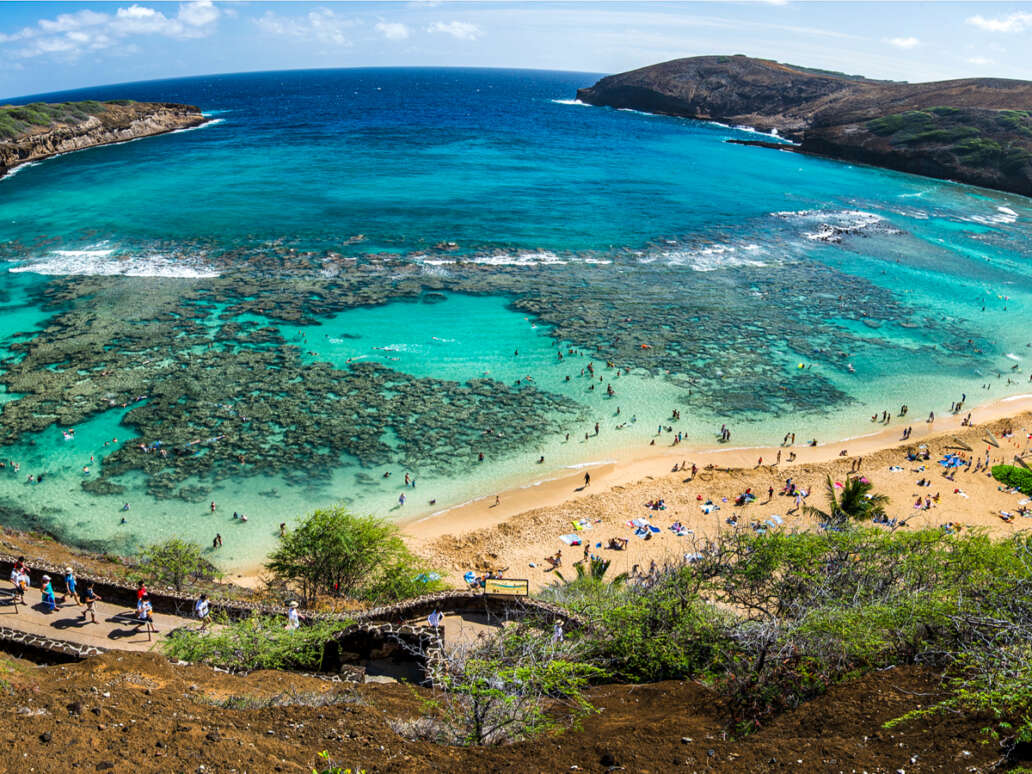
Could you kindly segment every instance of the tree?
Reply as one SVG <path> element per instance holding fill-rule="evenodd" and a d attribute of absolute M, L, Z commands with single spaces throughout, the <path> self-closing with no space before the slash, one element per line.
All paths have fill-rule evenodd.
<path fill-rule="evenodd" d="M 428 702 L 428 712 L 417 722 L 394 724 L 395 730 L 407 736 L 432 740 L 439 743 L 465 745 L 496 745 L 520 740 L 558 727 L 564 721 L 572 725 L 596 710 L 582 693 L 590 681 L 603 677 L 606 672 L 582 660 L 580 644 L 527 624 L 511 622 L 491 636 L 415 645 L 403 641 L 402 646 L 424 659 L 433 697 Z"/>
<path fill-rule="evenodd" d="M 829 507 L 827 511 L 808 505 L 804 507 L 804 512 L 826 523 L 841 523 L 851 519 L 866 520 L 883 515 L 890 498 L 885 495 L 872 493 L 873 483 L 861 478 L 847 478 L 840 494 L 836 492 L 836 487 L 829 475 L 826 480 L 826 488 Z"/>
<path fill-rule="evenodd" d="M 340 506 L 314 511 L 294 529 L 281 536 L 279 547 L 270 554 L 266 567 L 277 580 L 299 595 L 305 605 L 313 605 L 319 594 L 330 594 L 378 600 L 401 598 L 430 590 L 433 585 L 416 580 L 421 570 L 418 562 L 402 541 L 397 526 L 372 516 L 356 516 Z"/>
<path fill-rule="evenodd" d="M 153 544 L 145 548 L 142 553 L 142 566 L 158 581 L 172 584 L 177 591 L 181 591 L 184 583 L 188 577 L 197 577 L 203 574 L 209 576 L 215 575 L 213 566 L 202 557 L 201 549 L 197 544 L 176 538 L 171 538 L 161 543 Z"/>

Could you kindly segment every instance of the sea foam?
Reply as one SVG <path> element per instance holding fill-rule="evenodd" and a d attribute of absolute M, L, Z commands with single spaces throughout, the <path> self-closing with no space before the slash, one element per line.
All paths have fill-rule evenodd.
<path fill-rule="evenodd" d="M 117 251 L 103 242 L 78 249 L 54 250 L 42 258 L 8 269 L 13 273 L 31 273 L 56 276 L 111 276 L 189 278 L 208 278 L 220 276 L 216 270 L 195 260 L 173 259 L 161 254 L 135 255 Z"/>

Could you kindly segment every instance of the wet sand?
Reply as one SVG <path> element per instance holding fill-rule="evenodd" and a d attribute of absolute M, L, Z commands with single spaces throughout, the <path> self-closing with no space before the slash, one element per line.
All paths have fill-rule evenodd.
<path fill-rule="evenodd" d="M 871 422 L 871 433 L 808 447 L 810 436 L 797 433 L 795 446 L 781 447 L 782 463 L 773 465 L 780 447 L 717 446 L 703 449 L 671 444 L 672 434 L 658 435 L 655 446 L 626 450 L 614 460 L 560 471 L 517 489 L 486 494 L 483 498 L 402 524 L 409 545 L 458 585 L 465 571 L 507 568 L 506 577 L 528 578 L 535 589 L 553 581 L 543 557 L 562 549 L 564 571 L 572 575 L 571 563 L 583 557 L 583 546 L 566 546 L 558 536 L 575 532 L 574 522 L 586 518 L 592 526 L 580 535 L 592 552 L 613 560 L 613 572 L 628 571 L 636 564 L 647 570 L 650 563 L 677 558 L 692 550 L 692 538 L 702 540 L 732 526 L 725 520 L 738 513 L 738 529 L 776 514 L 785 520 L 781 529 L 804 529 L 816 526 L 807 516 L 791 511 L 795 500 L 778 494 L 789 477 L 811 493 L 808 504 L 825 508 L 826 476 L 842 482 L 859 456 L 862 473 L 874 483 L 875 490 L 890 496 L 889 518 L 905 519 L 909 528 L 955 522 L 966 528 L 981 527 L 1003 536 L 1031 526 L 1032 521 L 1018 516 L 1010 524 L 999 518 L 999 510 L 1014 512 L 1022 496 L 999 491 L 997 482 L 984 472 L 957 472 L 954 482 L 943 478 L 944 468 L 937 463 L 945 449 L 983 460 L 988 449 L 991 464 L 1012 463 L 1015 455 L 1026 451 L 1032 420 L 1032 395 L 1018 395 L 970 410 L 972 428 L 960 425 L 968 410 L 926 421 L 926 416 L 893 417 L 888 425 Z M 647 541 L 634 536 L 626 521 L 645 516 L 661 530 Z M 930 461 L 907 462 L 906 449 L 928 444 Z M 927 511 L 913 508 L 915 498 L 940 494 L 939 503 Z M 734 507 L 734 498 L 750 487 L 758 500 L 743 507 Z M 604 549 L 611 537 L 629 538 L 627 551 Z M 689 481 L 690 472 L 672 471 L 683 462 L 699 466 L 699 476 Z M 667 528 L 676 520 L 694 533 L 680 538 Z M 699 506 L 710 499 L 721 508 L 705 515 Z M 644 503 L 663 498 L 665 510 L 649 510 Z M 997 436 L 999 448 L 984 442 L 987 428 Z M 901 440 L 903 427 L 913 427 L 910 440 Z M 918 487 L 917 480 L 930 477 L 932 486 Z M 590 472 L 590 486 L 584 487 L 584 472 Z M 1000 437 L 1007 428 L 1014 430 L 1011 438 Z M 955 437 L 972 450 L 958 448 Z M 776 490 L 768 502 L 768 487 Z M 789 451 L 798 457 L 788 463 Z"/>

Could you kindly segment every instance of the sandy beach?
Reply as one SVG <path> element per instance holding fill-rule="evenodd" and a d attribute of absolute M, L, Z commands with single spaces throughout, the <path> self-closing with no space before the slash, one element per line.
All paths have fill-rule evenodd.
<path fill-rule="evenodd" d="M 744 529 L 777 515 L 785 521 L 778 529 L 807 529 L 817 525 L 781 493 L 788 479 L 811 494 L 807 503 L 825 508 L 826 476 L 842 483 L 860 458 L 860 472 L 890 499 L 888 517 L 906 521 L 906 529 L 951 523 L 1007 536 L 1032 525 L 1019 515 L 1007 523 L 999 512 L 1015 512 L 1024 495 L 1004 492 L 986 471 L 958 469 L 951 481 L 938 461 L 948 452 L 984 462 L 988 451 L 990 464 L 1013 463 L 1014 457 L 1027 451 L 1032 420 L 1032 395 L 1017 395 L 970 410 L 971 427 L 961 424 L 970 411 L 938 416 L 930 424 L 925 416 L 892 417 L 889 423 L 871 422 L 871 431 L 851 438 L 809 446 L 810 437 L 798 433 L 793 446 L 692 448 L 672 444 L 668 434 L 657 437 L 655 446 L 627 450 L 616 459 L 562 471 L 512 490 L 490 494 L 468 503 L 402 525 L 411 548 L 446 573 L 448 581 L 461 585 L 463 572 L 505 569 L 506 578 L 529 578 L 532 588 L 541 588 L 555 579 L 543 558 L 562 550 L 563 572 L 573 575 L 572 563 L 583 558 L 584 549 L 614 561 L 612 571 L 622 572 L 681 557 L 692 548 L 692 538 L 703 540 L 723 530 Z M 659 529 L 648 541 L 634 536 L 630 519 L 646 518 Z M 907 460 L 907 450 L 921 450 L 923 444 L 930 453 L 929 461 Z M 736 508 L 734 500 L 748 489 L 757 496 L 755 502 Z M 917 497 L 939 497 L 928 510 L 913 507 Z M 628 539 L 626 551 L 605 548 L 612 537 Z M 560 540 L 560 535 L 577 532 L 582 544 L 570 546 Z M 668 528 L 677 521 L 689 532 L 680 537 Z M 664 509 L 649 509 L 645 503 L 663 500 Z M 705 514 L 702 507 L 708 500 L 719 507 Z M 901 439 L 905 427 L 913 428 L 909 440 Z M 576 530 L 576 522 L 591 524 L 589 529 Z M 691 479 L 691 464 L 696 464 L 699 473 Z M 584 472 L 590 473 L 590 485 L 584 486 Z M 930 479 L 930 486 L 917 486 L 921 479 Z M 727 523 L 737 514 L 737 527 Z"/>

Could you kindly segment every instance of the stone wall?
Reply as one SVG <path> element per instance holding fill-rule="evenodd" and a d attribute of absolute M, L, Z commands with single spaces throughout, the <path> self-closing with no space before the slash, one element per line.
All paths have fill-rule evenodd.
<path fill-rule="evenodd" d="M 77 660 L 104 653 L 106 649 L 93 646 L 80 645 L 53 638 L 30 634 L 6 627 L 0 627 L 0 648 L 16 655 L 29 657 L 38 660 L 62 663 Z"/>

